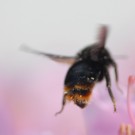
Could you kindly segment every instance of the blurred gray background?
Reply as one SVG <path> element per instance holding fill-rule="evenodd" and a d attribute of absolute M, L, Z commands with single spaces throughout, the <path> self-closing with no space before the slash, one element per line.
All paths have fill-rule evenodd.
<path fill-rule="evenodd" d="M 0 62 L 1 68 L 8 68 L 12 69 L 25 66 L 31 64 L 34 59 L 30 59 L 34 56 L 23 54 L 19 49 L 22 44 L 25 44 L 36 49 L 56 54 L 73 55 L 79 50 L 85 46 L 95 41 L 100 24 L 107 24 L 110 28 L 110 32 L 109 37 L 107 42 L 107 46 L 111 51 L 113 55 L 128 55 L 132 53 L 134 49 L 135 37 L 134 39 L 135 31 L 135 10 L 134 6 L 135 4 L 134 0 L 101 0 L 103 1 L 95 0 L 59 0 L 1 0 L 0 3 Z"/>

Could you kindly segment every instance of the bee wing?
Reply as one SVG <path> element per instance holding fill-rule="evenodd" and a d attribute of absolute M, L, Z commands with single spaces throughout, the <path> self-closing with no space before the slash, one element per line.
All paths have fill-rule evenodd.
<path fill-rule="evenodd" d="M 116 59 L 128 59 L 128 56 L 124 55 L 114 55 L 113 58 Z"/>
<path fill-rule="evenodd" d="M 102 25 L 100 29 L 99 30 L 98 37 L 98 41 L 99 47 L 104 48 L 106 40 L 107 40 L 108 32 L 109 34 L 109 29 L 106 25 Z"/>
<path fill-rule="evenodd" d="M 109 31 L 109 29 L 106 25 L 102 25 L 99 30 L 98 32 L 97 43 L 93 44 L 93 46 L 90 50 L 90 53 L 94 56 L 96 56 L 100 51 L 102 49 L 106 46 L 105 45 Z"/>
<path fill-rule="evenodd" d="M 21 48 L 23 51 L 35 54 L 44 56 L 49 58 L 54 61 L 67 64 L 73 64 L 76 60 L 76 58 L 75 57 L 65 56 L 58 55 L 52 54 L 47 53 L 38 51 L 23 45 Z"/>

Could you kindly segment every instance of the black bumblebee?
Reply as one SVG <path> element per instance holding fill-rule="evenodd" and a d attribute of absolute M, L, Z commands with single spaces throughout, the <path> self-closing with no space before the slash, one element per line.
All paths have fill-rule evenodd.
<path fill-rule="evenodd" d="M 111 88 L 111 84 L 109 72 L 108 69 L 110 65 L 114 68 L 115 74 L 116 82 L 118 82 L 118 79 L 117 66 L 115 62 L 112 58 L 109 52 L 105 47 L 105 45 L 108 33 L 108 29 L 107 26 L 102 26 L 99 31 L 98 40 L 96 43 L 85 48 L 81 51 L 74 57 L 70 57 L 55 55 L 41 52 L 31 49 L 27 47 L 23 48 L 26 51 L 37 54 L 41 55 L 46 56 L 55 61 L 65 63 L 71 64 L 71 66 L 69 69 L 65 78 L 64 87 L 64 92 L 62 104 L 62 107 L 60 111 L 56 113 L 56 115 L 62 112 L 66 103 L 67 100 L 72 101 L 78 106 L 82 108 L 86 107 L 90 98 L 91 97 L 93 88 L 96 83 L 101 81 L 105 78 L 108 91 L 114 107 L 114 111 L 116 111 L 116 106 L 115 99 L 112 92 Z"/>

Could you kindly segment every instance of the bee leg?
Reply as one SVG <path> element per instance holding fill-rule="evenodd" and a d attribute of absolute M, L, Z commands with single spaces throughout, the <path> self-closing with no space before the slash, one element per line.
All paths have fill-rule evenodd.
<path fill-rule="evenodd" d="M 56 112 L 55 115 L 56 116 L 61 113 L 62 113 L 62 112 L 64 109 L 64 107 L 66 103 L 66 98 L 67 94 L 68 93 L 64 94 L 62 103 L 62 107 L 61 107 L 60 111 Z"/>
<path fill-rule="evenodd" d="M 116 84 L 118 89 L 121 93 L 123 93 L 120 87 L 119 86 L 118 81 L 118 77 L 117 64 L 113 61 L 112 60 L 112 65 L 114 69 L 115 75 Z"/>
<path fill-rule="evenodd" d="M 110 97 L 113 103 L 114 108 L 114 112 L 116 112 L 116 104 L 115 99 L 112 92 L 111 87 L 111 82 L 109 73 L 107 69 L 106 68 L 105 72 L 106 86 L 107 86 Z"/>

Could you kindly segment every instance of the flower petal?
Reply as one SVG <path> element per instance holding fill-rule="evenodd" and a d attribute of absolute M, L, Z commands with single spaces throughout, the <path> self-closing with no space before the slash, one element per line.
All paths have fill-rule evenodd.
<path fill-rule="evenodd" d="M 131 100 L 130 102 L 131 98 L 131 94 L 133 90 L 133 86 L 135 85 L 135 76 L 130 76 L 128 80 L 128 89 L 127 98 L 127 102 L 128 112 L 132 123 L 135 129 L 135 115 L 134 117 L 133 111 L 131 107 Z"/>

